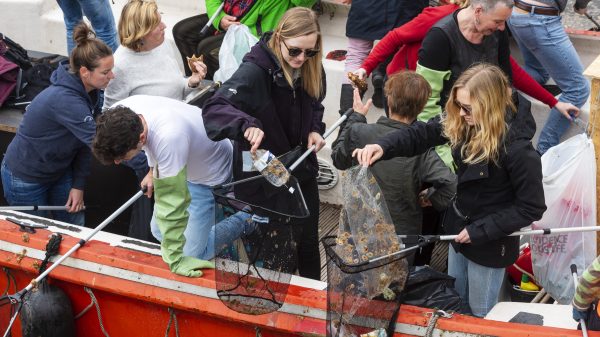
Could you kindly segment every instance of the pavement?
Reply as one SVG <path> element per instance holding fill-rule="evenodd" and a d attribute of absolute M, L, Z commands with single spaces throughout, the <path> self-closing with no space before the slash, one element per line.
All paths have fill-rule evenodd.
<path fill-rule="evenodd" d="M 573 7 L 575 0 L 569 0 L 566 8 L 563 14 L 563 23 L 565 27 L 578 30 L 588 30 L 597 26 L 589 19 L 585 16 L 578 14 L 574 12 Z M 600 1 L 596 0 L 591 0 L 587 6 L 588 10 L 588 14 L 595 20 L 600 24 Z"/>

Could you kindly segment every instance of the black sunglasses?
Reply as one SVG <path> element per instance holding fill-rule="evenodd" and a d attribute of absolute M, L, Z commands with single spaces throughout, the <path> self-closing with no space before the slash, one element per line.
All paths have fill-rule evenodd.
<path fill-rule="evenodd" d="M 320 50 L 318 49 L 304 49 L 293 47 L 292 48 L 288 47 L 284 40 L 282 38 L 281 42 L 282 41 L 287 50 L 290 57 L 296 57 L 300 55 L 302 53 L 304 53 L 305 57 L 308 58 L 315 57 L 313 56 L 317 55 Z"/>
<path fill-rule="evenodd" d="M 471 106 L 465 105 L 456 100 L 455 101 L 455 102 L 459 108 L 459 109 L 464 111 L 466 115 L 471 115 L 472 111 L 472 107 Z"/>

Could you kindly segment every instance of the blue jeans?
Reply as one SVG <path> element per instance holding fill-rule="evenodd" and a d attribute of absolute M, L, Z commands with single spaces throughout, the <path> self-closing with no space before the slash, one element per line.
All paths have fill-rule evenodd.
<path fill-rule="evenodd" d="M 83 20 L 84 15 L 89 19 L 98 38 L 105 42 L 114 52 L 119 45 L 114 17 L 110 5 L 109 0 L 56 0 L 63 13 L 64 20 L 67 32 L 67 38 L 68 54 L 70 55 L 72 50 L 75 46 L 73 39 L 73 30 L 76 25 Z"/>
<path fill-rule="evenodd" d="M 474 316 L 483 317 L 490 311 L 497 302 L 500 290 L 504 277 L 505 269 L 486 267 L 473 262 L 464 257 L 464 255 L 455 252 L 454 248 L 450 244 L 448 256 L 448 274 L 456 279 L 455 283 L 455 287 L 462 301 L 469 304 L 471 310 Z"/>
<path fill-rule="evenodd" d="M 251 215 L 244 212 L 238 212 L 223 220 L 223 215 L 221 207 L 215 203 L 211 188 L 204 185 L 187 182 L 188 189 L 191 197 L 191 202 L 188 207 L 189 217 L 187 226 L 184 232 L 186 240 L 184 247 L 184 255 L 195 257 L 206 260 L 214 258 L 216 253 L 214 247 L 222 247 L 229 244 L 238 238 L 243 234 L 250 234 L 254 229 L 254 223 L 250 221 Z M 154 216 L 153 215 L 151 223 L 151 232 L 158 241 L 162 241 L 162 237 Z"/>
<path fill-rule="evenodd" d="M 72 173 L 69 171 L 58 180 L 50 183 L 37 183 L 25 181 L 13 175 L 3 160 L 1 167 L 1 174 L 4 196 L 10 206 L 45 206 L 49 205 L 56 206 L 61 206 L 66 204 L 72 185 Z M 64 222 L 83 226 L 85 221 L 84 212 L 73 213 L 69 213 L 65 211 L 26 211 L 25 213 L 50 218 Z"/>
<path fill-rule="evenodd" d="M 508 22 L 511 31 L 523 55 L 525 63 L 524 69 L 539 83 L 544 84 L 549 78 L 553 79 L 562 91 L 559 101 L 568 102 L 580 108 L 586 102 L 590 92 L 590 86 L 588 81 L 583 75 L 583 68 L 580 59 L 561 22 L 561 17 L 513 12 Z M 538 151 L 543 154 L 551 147 L 556 145 L 560 142 L 560 138 L 566 131 L 571 124 L 560 112 L 553 108 L 540 135 L 538 143 Z"/>

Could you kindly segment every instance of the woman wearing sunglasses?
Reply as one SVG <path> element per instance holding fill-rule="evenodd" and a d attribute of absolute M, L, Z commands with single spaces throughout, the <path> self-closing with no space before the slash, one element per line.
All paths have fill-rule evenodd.
<path fill-rule="evenodd" d="M 449 143 L 457 169 L 457 194 L 445 213 L 443 225 L 446 234 L 458 234 L 449 250 L 448 274 L 456 278 L 455 286 L 464 302 L 468 303 L 473 314 L 483 318 L 495 304 L 504 275 L 504 268 L 516 262 L 519 251 L 519 238 L 506 236 L 541 218 L 546 208 L 544 198 L 540 157 L 531 144 L 535 129 L 530 111 L 530 103 L 520 95 L 516 100 L 518 111 L 511 97 L 508 79 L 498 67 L 487 64 L 481 64 L 468 69 L 458 78 L 450 92 L 443 116 L 432 119 L 427 123 L 416 122 L 410 127 L 388 135 L 377 142 L 356 150 L 353 154 L 361 165 L 371 165 L 379 159 L 388 159 L 395 156 L 411 156 L 422 153 L 433 146 Z"/>
<path fill-rule="evenodd" d="M 297 7 L 289 10 L 284 14 L 274 32 L 263 34 L 261 39 L 244 58 L 240 67 L 228 81 L 224 83 L 211 99 L 207 101 L 203 109 L 203 117 L 208 136 L 215 141 L 227 138 L 234 140 L 234 180 L 256 175 L 256 172 L 243 171 L 243 152 L 255 153 L 259 148 L 268 150 L 278 156 L 288 152 L 299 146 L 303 149 L 316 145 L 315 153 L 326 143 L 321 136 L 326 128 L 322 120 L 324 108 L 321 102 L 325 94 L 325 74 L 322 68 L 322 40 L 316 13 L 307 8 Z M 294 173 L 298 180 L 311 215 L 308 219 L 294 220 L 303 231 L 296 240 L 298 244 L 299 263 L 298 268 L 301 276 L 320 279 L 320 264 L 318 246 L 318 226 L 319 198 L 316 177 L 318 170 L 317 158 L 313 152 Z M 240 184 L 235 187 L 236 197 L 258 203 L 267 208 L 273 209 L 278 201 L 269 197 L 269 184 L 262 181 L 253 184 Z"/>

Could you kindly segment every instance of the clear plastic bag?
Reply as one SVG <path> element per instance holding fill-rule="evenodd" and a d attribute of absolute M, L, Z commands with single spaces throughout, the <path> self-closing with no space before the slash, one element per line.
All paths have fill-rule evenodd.
<path fill-rule="evenodd" d="M 251 34 L 249 28 L 243 24 L 232 25 L 228 28 L 222 43 L 219 53 L 219 68 L 215 73 L 213 77 L 214 81 L 226 82 L 239 67 L 245 54 L 251 50 L 249 49 L 258 42 L 257 38 Z"/>
<path fill-rule="evenodd" d="M 328 253 L 328 315 L 327 336 L 345 337 L 354 336 L 371 331 L 375 328 L 387 328 L 390 321 L 399 307 L 400 292 L 404 287 L 408 274 L 407 259 L 399 259 L 383 264 L 369 261 L 401 250 L 401 243 L 397 236 L 385 201 L 375 178 L 367 168 L 357 166 L 344 172 L 342 178 L 343 208 L 341 213 L 337 238 L 332 242 L 323 241 Z M 393 282 L 398 286 L 394 290 L 389 287 Z M 372 320 L 377 320 L 379 326 L 373 326 Z M 332 258 L 332 254 L 339 258 L 339 262 Z"/>
<path fill-rule="evenodd" d="M 545 199 L 547 210 L 539 221 L 533 224 L 532 229 L 596 226 L 596 167 L 594 146 L 591 140 L 584 134 L 579 134 L 548 150 L 542 157 L 542 168 Z M 575 263 L 579 270 L 584 270 L 596 258 L 596 235 L 588 233 L 565 233 L 552 235 L 535 235 L 530 237 L 533 271 L 537 282 L 560 304 L 569 304 L 574 296 L 574 287 L 570 270 L 570 265 Z"/>

